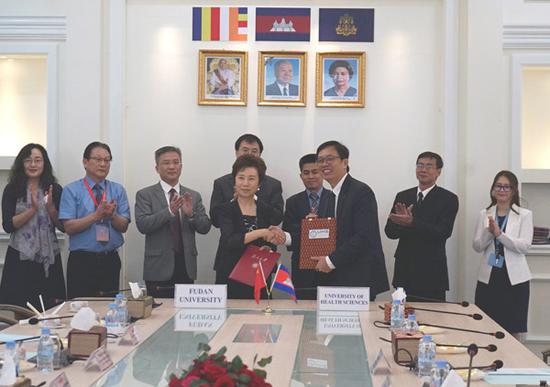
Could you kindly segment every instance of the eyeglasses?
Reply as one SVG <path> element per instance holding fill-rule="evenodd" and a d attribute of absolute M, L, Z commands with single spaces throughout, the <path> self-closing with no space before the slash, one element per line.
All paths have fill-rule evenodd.
<path fill-rule="evenodd" d="M 329 155 L 330 156 L 322 157 L 318 157 L 317 159 L 318 164 L 331 163 L 340 158 L 339 156 Z"/>
<path fill-rule="evenodd" d="M 428 171 L 429 171 L 436 168 L 436 166 L 432 164 L 429 164 L 417 163 L 416 166 L 417 169 L 424 169 Z"/>
<path fill-rule="evenodd" d="M 511 185 L 507 185 L 497 184 L 492 188 L 496 191 L 501 191 L 508 192 L 512 190 L 512 186 Z"/>
<path fill-rule="evenodd" d="M 27 165 L 39 165 L 43 163 L 45 161 L 41 158 L 31 159 L 32 158 L 28 158 L 23 160 L 23 163 Z"/>
<path fill-rule="evenodd" d="M 98 164 L 104 163 L 106 164 L 110 164 L 111 160 L 111 158 L 105 158 L 93 157 L 89 157 L 88 160 L 92 160 L 96 162 Z"/>

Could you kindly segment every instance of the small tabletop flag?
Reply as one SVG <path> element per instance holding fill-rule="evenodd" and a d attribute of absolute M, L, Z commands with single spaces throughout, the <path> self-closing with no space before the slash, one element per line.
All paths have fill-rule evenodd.
<path fill-rule="evenodd" d="M 297 301 L 295 290 L 288 270 L 283 264 L 279 264 L 275 277 L 274 281 L 273 281 L 271 290 L 275 288 L 289 294 L 291 298 L 295 301 Z"/>
<path fill-rule="evenodd" d="M 264 276 L 261 270 L 261 263 L 256 269 L 255 281 L 254 286 L 254 298 L 256 303 L 259 304 L 260 299 L 261 295 L 261 289 L 265 288 L 266 287 L 266 283 L 264 277 Z"/>

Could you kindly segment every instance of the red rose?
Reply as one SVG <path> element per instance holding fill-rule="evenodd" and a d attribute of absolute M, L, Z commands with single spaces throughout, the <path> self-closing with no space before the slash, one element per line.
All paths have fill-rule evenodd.
<path fill-rule="evenodd" d="M 213 362 L 207 362 L 204 367 L 203 372 L 204 370 L 205 377 L 208 381 L 213 382 L 217 380 L 228 372 L 227 371 L 224 367 L 222 367 Z"/>
<path fill-rule="evenodd" d="M 170 387 L 190 387 L 191 382 L 195 380 L 199 380 L 200 378 L 196 376 L 188 375 L 183 379 L 172 378 L 170 381 L 169 386 Z"/>
<path fill-rule="evenodd" d="M 229 375 L 225 374 L 217 380 L 215 382 L 213 385 L 213 387 L 235 387 L 235 383 L 234 381 Z"/>

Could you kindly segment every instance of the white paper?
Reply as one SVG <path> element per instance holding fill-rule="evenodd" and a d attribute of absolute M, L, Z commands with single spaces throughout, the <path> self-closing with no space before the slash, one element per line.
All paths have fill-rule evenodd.
<path fill-rule="evenodd" d="M 542 368 L 502 368 L 496 371 L 487 373 L 493 375 L 550 375 L 550 369 Z"/>
<path fill-rule="evenodd" d="M 445 380 L 441 386 L 442 387 L 462 387 L 466 386 L 466 384 L 462 378 L 453 370 L 451 370 Z"/>

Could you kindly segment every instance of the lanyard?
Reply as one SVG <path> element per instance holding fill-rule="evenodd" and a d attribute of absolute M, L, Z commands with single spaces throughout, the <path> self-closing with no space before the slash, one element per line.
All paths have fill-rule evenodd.
<path fill-rule="evenodd" d="M 502 223 L 502 226 L 499 226 L 501 233 L 503 232 L 506 227 L 509 216 L 510 210 L 509 208 L 508 211 Z M 503 244 L 496 238 L 494 238 L 495 246 L 495 252 L 498 253 L 498 250 L 501 248 L 499 247 Z M 498 219 L 497 210 L 495 207 L 495 220 L 497 223 L 498 225 Z"/>
<path fill-rule="evenodd" d="M 96 208 L 97 207 L 99 206 L 99 204 L 86 178 L 83 179 L 84 184 L 88 191 L 89 195 L 91 198 Z M 106 201 L 107 183 L 107 181 L 105 181 L 105 188 L 103 191 L 102 197 L 101 201 L 104 202 Z"/>

